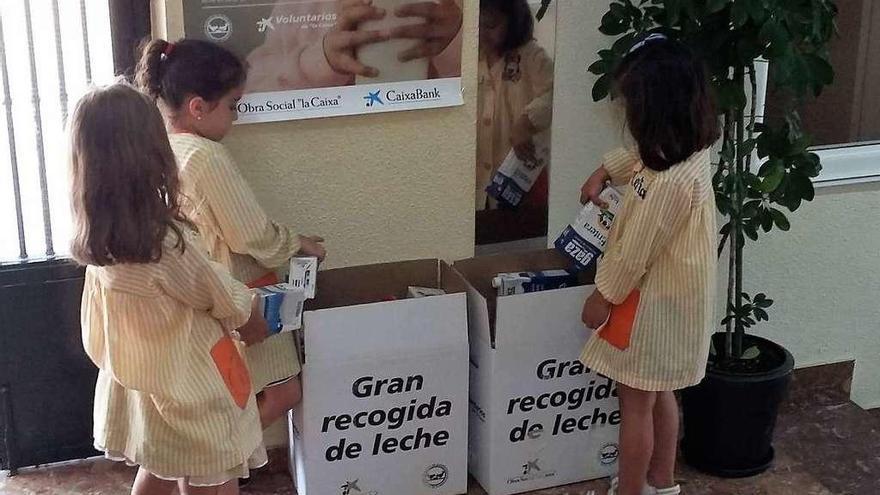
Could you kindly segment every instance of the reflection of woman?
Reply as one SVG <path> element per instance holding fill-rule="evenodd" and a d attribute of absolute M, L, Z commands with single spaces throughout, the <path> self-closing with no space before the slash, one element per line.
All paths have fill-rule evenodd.
<path fill-rule="evenodd" d="M 512 148 L 523 159 L 532 158 L 535 152 L 534 139 L 548 139 L 545 132 L 550 128 L 552 114 L 553 64 L 546 52 L 533 39 L 534 22 L 527 0 L 481 0 L 478 114 L 480 118 L 478 123 L 476 177 L 476 210 L 494 208 L 497 204 L 484 192 L 499 166 Z"/>
<path fill-rule="evenodd" d="M 339 0 L 335 2 L 276 3 L 269 19 L 308 19 L 307 24 L 268 26 L 265 42 L 247 57 L 249 67 L 247 92 L 277 91 L 348 85 L 353 83 L 355 75 L 374 77 L 375 69 L 360 63 L 355 56 L 358 47 L 395 38 L 420 40 L 412 50 L 399 54 L 402 60 L 431 58 L 433 77 L 451 77 L 460 75 L 461 32 L 462 13 L 459 0 L 417 2 L 402 5 L 394 12 L 388 12 L 374 6 L 372 0 Z M 360 23 L 381 19 L 389 15 L 424 18 L 424 23 L 402 27 L 386 32 L 357 30 Z"/>

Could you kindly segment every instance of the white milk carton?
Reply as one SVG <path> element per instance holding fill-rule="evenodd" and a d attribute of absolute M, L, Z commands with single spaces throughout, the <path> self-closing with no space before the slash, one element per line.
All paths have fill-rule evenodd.
<path fill-rule="evenodd" d="M 514 150 L 510 150 L 498 170 L 486 190 L 486 194 L 495 199 L 499 202 L 511 207 L 517 207 L 532 188 L 544 169 L 550 161 L 550 148 L 546 143 L 546 139 L 535 139 L 535 160 L 523 160 L 519 158 Z"/>
<path fill-rule="evenodd" d="M 448 265 L 435 259 L 321 271 L 322 285 L 304 314 L 302 366 L 303 401 L 297 406 L 291 420 L 291 470 L 298 495 L 458 495 L 467 492 L 468 351 L 465 283 Z M 409 286 L 444 289 L 448 294 L 406 299 Z"/>
<path fill-rule="evenodd" d="M 549 147 L 545 144 L 541 144 L 544 140 L 535 139 L 535 145 L 536 151 L 534 160 L 522 160 L 516 155 L 515 151 L 511 150 L 497 171 L 486 191 L 489 196 L 506 205 L 512 207 L 518 206 L 537 180 L 549 161 Z"/>
<path fill-rule="evenodd" d="M 506 495 L 531 491 L 609 476 L 617 471 L 619 409 L 615 383 L 579 363 L 579 355 L 592 331 L 583 326 L 580 315 L 584 301 L 595 287 L 587 285 L 498 297 L 489 282 L 495 273 L 557 269 L 568 266 L 570 261 L 554 250 L 518 254 L 483 257 L 455 262 L 454 267 L 468 283 L 468 310 L 470 341 L 470 390 L 469 469 L 489 495 Z M 585 283 L 590 282 L 586 273 L 581 273 Z"/>
<path fill-rule="evenodd" d="M 309 256 L 296 256 L 290 259 L 290 266 L 288 282 L 295 287 L 303 289 L 305 299 L 311 299 L 315 298 L 318 267 L 318 261 L 317 257 Z"/>
<path fill-rule="evenodd" d="M 573 261 L 579 269 L 586 269 L 604 253 L 610 231 L 616 216 L 623 202 L 623 197 L 617 190 L 608 186 L 599 196 L 608 204 L 608 209 L 603 209 L 592 203 L 585 205 L 578 215 L 574 222 L 565 228 L 555 242 L 555 247 Z"/>
<path fill-rule="evenodd" d="M 505 296 L 574 286 L 578 285 L 578 274 L 570 270 L 544 270 L 537 272 L 499 273 L 492 280 L 492 286 L 498 290 L 498 296 Z"/>
<path fill-rule="evenodd" d="M 434 296 L 443 295 L 447 294 L 445 290 L 437 288 L 429 287 L 423 287 L 409 286 L 408 291 L 407 298 L 414 298 L 429 297 Z"/>
<path fill-rule="evenodd" d="M 267 323 L 270 335 L 285 331 L 298 330 L 302 325 L 303 304 L 305 299 L 303 290 L 290 284 L 282 283 L 253 289 L 259 300 L 259 309 Z"/>

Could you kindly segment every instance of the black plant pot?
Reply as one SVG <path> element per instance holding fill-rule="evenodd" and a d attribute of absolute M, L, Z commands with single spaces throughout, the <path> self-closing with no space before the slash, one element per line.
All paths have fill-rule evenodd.
<path fill-rule="evenodd" d="M 786 349 L 768 340 L 756 336 L 746 335 L 743 348 L 758 346 L 762 356 L 762 365 L 758 370 L 733 372 L 719 369 L 710 362 L 706 377 L 700 384 L 682 391 L 684 434 L 681 447 L 685 462 L 700 471 L 713 475 L 728 478 L 748 477 L 764 472 L 771 466 L 774 458 L 773 435 L 779 408 L 786 395 L 794 366 L 794 359 Z M 712 336 L 717 350 L 723 347 L 724 333 Z"/>

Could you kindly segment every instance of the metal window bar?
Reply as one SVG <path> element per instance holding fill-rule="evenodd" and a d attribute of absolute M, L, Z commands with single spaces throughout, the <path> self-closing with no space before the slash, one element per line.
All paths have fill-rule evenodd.
<path fill-rule="evenodd" d="M 86 79 L 87 84 L 92 84 L 92 69 L 90 53 L 90 48 L 88 30 L 87 12 L 86 5 L 86 0 L 80 0 L 80 10 L 82 29 L 82 33 L 85 63 Z"/>
<path fill-rule="evenodd" d="M 57 64 L 58 68 L 59 100 L 62 119 L 62 125 L 66 127 L 68 116 L 68 95 L 66 89 L 66 82 L 64 66 L 64 59 L 62 38 L 58 0 L 52 0 L 52 7 L 54 26 L 55 43 Z"/>
<path fill-rule="evenodd" d="M 46 165 L 39 89 L 33 35 L 33 27 L 30 0 L 24 0 L 26 28 L 32 90 L 32 97 L 35 125 L 35 132 L 38 166 L 38 171 L 41 195 L 43 222 L 47 257 L 54 257 L 51 219 L 46 172 Z"/>
<path fill-rule="evenodd" d="M 25 236 L 19 175 L 11 97 L 4 33 L 2 13 L 0 13 L 0 67 L 2 71 L 3 105 L 5 109 L 10 162 L 12 175 L 15 209 L 18 232 L 20 255 L 21 260 L 27 259 L 28 255 Z"/>

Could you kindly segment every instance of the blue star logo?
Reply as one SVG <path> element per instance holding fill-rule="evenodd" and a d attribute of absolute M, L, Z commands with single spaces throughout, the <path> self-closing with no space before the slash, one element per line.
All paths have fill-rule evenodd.
<path fill-rule="evenodd" d="M 385 105 L 380 95 L 381 90 L 376 90 L 378 91 L 368 93 L 368 96 L 363 97 L 366 102 L 366 107 L 373 107 L 376 102 L 381 105 Z"/>

